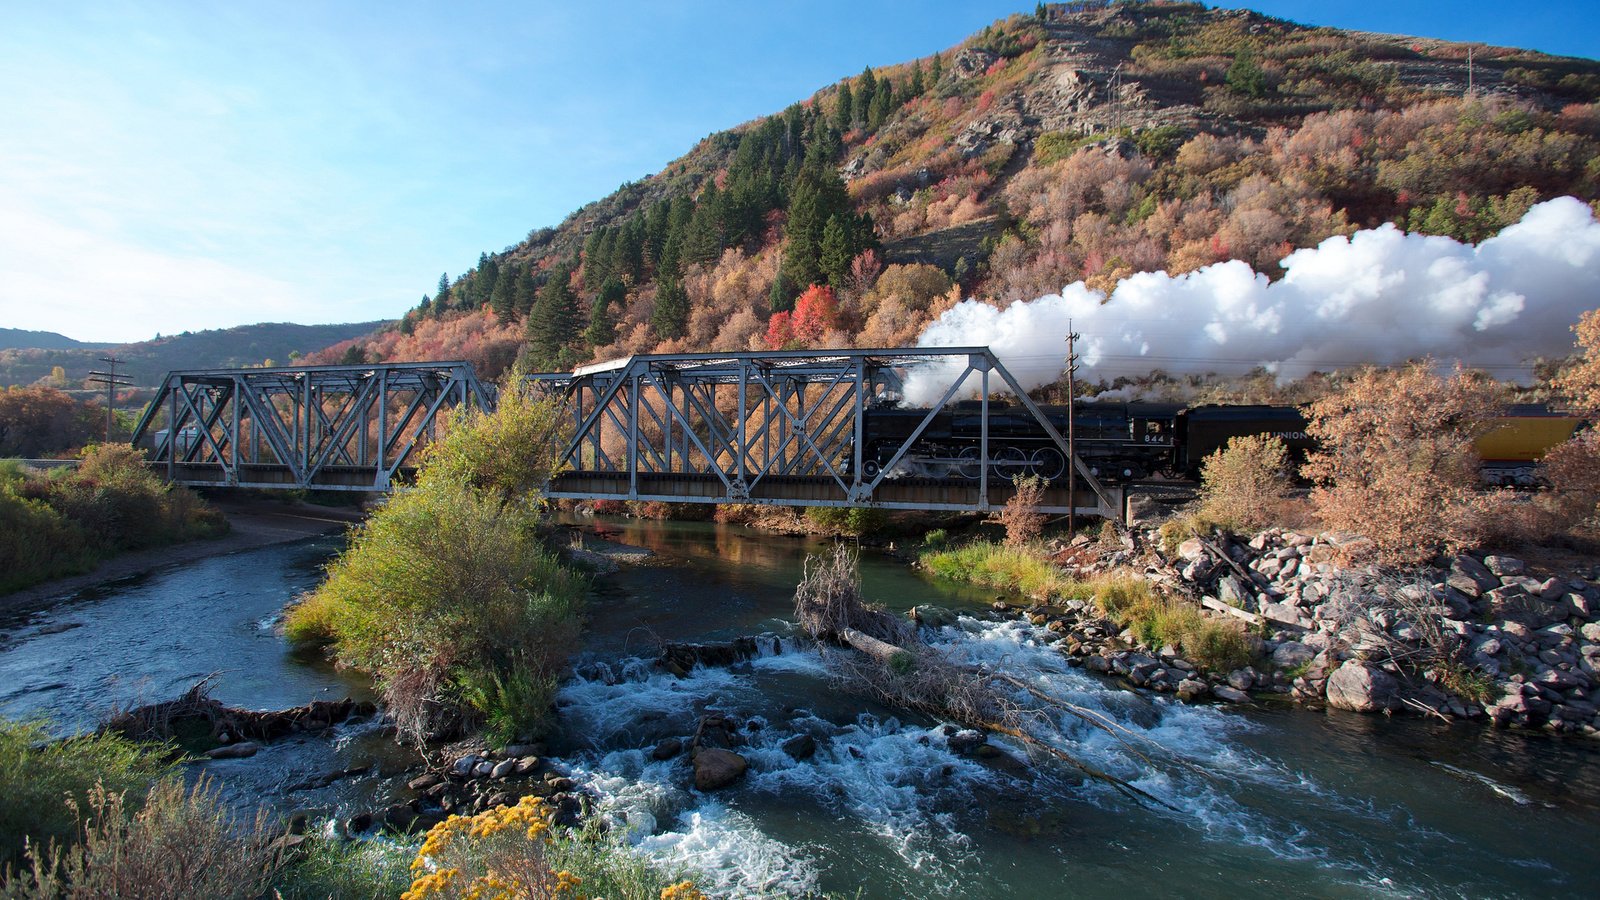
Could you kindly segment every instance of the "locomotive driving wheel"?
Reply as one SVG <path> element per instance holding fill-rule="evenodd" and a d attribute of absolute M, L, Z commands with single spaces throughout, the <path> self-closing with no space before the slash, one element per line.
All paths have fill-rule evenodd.
<path fill-rule="evenodd" d="M 1066 470 L 1066 461 L 1062 453 L 1054 447 L 1043 447 L 1034 450 L 1030 457 L 1029 474 L 1038 475 L 1048 481 L 1053 481 L 1063 476 Z"/>

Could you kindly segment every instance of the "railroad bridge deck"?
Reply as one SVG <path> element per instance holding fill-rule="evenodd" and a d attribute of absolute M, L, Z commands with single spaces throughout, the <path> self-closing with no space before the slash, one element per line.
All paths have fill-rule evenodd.
<path fill-rule="evenodd" d="M 1002 508 L 1013 492 L 1010 476 L 1028 470 L 992 445 L 987 425 L 991 393 L 1009 391 L 1065 460 L 1069 444 L 987 347 L 910 350 L 835 350 L 645 355 L 528 378 L 523 387 L 558 399 L 564 409 L 565 433 L 558 437 L 565 469 L 547 484 L 548 497 L 577 499 L 889 508 L 987 512 Z M 172 372 L 138 425 L 134 442 L 150 449 L 151 464 L 173 482 L 198 486 L 384 491 L 409 479 L 441 416 L 462 405 L 493 409 L 497 394 L 462 362 Z M 957 405 L 980 418 L 978 442 L 947 467 L 917 470 L 913 448 L 937 417 Z M 1119 517 L 1121 489 L 1100 484 L 1081 460 L 1073 459 L 1073 478 L 1058 477 L 1047 490 L 1041 510 Z M 942 391 L 909 434 L 866 448 L 871 410 L 896 404 L 912 376 L 932 379 Z"/>

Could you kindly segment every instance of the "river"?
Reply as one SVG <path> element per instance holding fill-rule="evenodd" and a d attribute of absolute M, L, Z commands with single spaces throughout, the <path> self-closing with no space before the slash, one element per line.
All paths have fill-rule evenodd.
<path fill-rule="evenodd" d="M 788 636 L 792 591 L 805 555 L 825 542 L 713 524 L 607 520 L 620 541 L 656 550 L 655 560 L 598 580 L 584 656 L 558 698 L 562 730 L 551 751 L 598 796 L 598 809 L 644 853 L 698 870 L 723 893 L 735 896 L 833 891 L 866 897 L 1253 896 L 1565 896 L 1588 893 L 1600 878 L 1592 841 L 1600 820 L 1600 747 L 1587 740 L 1496 732 L 1473 726 L 1271 707 L 1181 706 L 1167 697 L 1134 693 L 1066 665 L 1037 628 L 971 616 L 929 640 L 962 660 L 1027 674 L 1035 688 L 1107 715 L 1129 730 L 1147 759 L 1076 720 L 1062 719 L 1063 749 L 1143 788 L 1167 806 L 1136 802 L 1051 764 L 1006 765 L 952 753 L 939 723 L 881 708 L 835 690 L 817 653 L 793 643 L 728 669 L 699 669 L 683 680 L 653 670 L 646 662 L 658 640 L 718 639 L 754 633 Z M 217 557 L 102 586 L 0 627 L 0 712 L 12 716 L 47 713 L 67 727 L 84 727 L 111 704 L 171 696 L 212 671 L 219 699 L 244 706 L 279 707 L 369 690 L 360 680 L 289 651 L 272 627 L 285 600 L 313 584 L 337 540 L 323 539 Z M 253 759 L 206 764 L 236 798 L 263 797 L 280 807 L 334 813 L 369 807 L 397 789 L 408 758 L 368 722 L 339 728 L 337 738 L 281 741 Z M 661 737 L 687 737 L 707 709 L 743 722 L 751 771 L 734 787 L 709 795 L 690 790 L 687 760 L 654 761 L 648 752 Z M 994 593 L 928 581 L 901 563 L 868 549 L 861 560 L 864 594 L 895 609 L 929 602 L 977 614 Z M 801 731 L 819 738 L 815 757 L 795 762 L 779 745 Z M 327 786 L 308 784 L 307 774 L 350 772 Z"/>

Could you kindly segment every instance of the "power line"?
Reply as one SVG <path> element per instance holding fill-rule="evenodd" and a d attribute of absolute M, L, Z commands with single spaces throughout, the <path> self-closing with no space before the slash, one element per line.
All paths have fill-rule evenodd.
<path fill-rule="evenodd" d="M 100 361 L 108 364 L 108 371 L 91 371 L 88 381 L 105 385 L 107 390 L 105 442 L 110 444 L 112 437 L 114 418 L 115 392 L 116 387 L 131 385 L 131 379 L 126 376 L 118 375 L 115 368 L 124 362 L 113 356 L 99 358 Z"/>

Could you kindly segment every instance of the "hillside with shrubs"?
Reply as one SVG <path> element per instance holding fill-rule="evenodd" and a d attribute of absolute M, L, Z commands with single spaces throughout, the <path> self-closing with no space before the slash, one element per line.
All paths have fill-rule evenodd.
<path fill-rule="evenodd" d="M 453 277 L 447 275 L 398 321 L 312 356 L 314 363 L 465 357 L 493 378 L 519 358 L 546 371 L 637 352 L 908 344 L 942 311 L 968 295 L 1001 306 L 1055 292 L 1078 279 L 1102 290 L 1139 271 L 1184 272 L 1236 258 L 1275 278 L 1288 250 L 1384 223 L 1473 242 L 1493 234 L 1543 199 L 1572 194 L 1593 204 L 1600 193 L 1600 63 L 1519 49 L 1308 27 L 1246 11 L 1212 10 L 1189 2 L 1047 4 L 991 25 L 954 48 L 842 79 L 776 114 L 711 135 L 662 171 L 629 184 Z"/>

